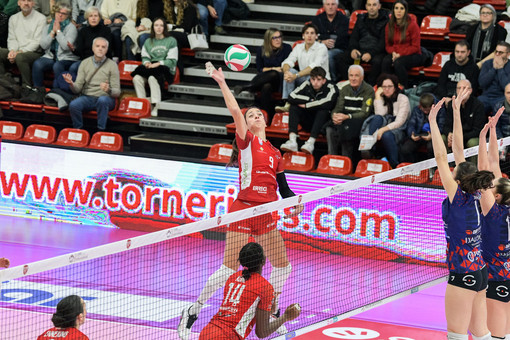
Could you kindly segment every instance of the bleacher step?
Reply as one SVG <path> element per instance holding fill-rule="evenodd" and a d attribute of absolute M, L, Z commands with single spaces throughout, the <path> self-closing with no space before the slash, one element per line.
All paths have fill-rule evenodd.
<path fill-rule="evenodd" d="M 278 14 L 294 15 L 307 16 L 315 16 L 320 6 L 318 4 L 316 8 L 309 7 L 305 7 L 300 4 L 302 6 L 294 6 L 282 4 L 283 5 L 275 5 L 272 3 L 271 5 L 254 3 L 252 4 L 247 4 L 251 12 L 256 12 Z"/>
<path fill-rule="evenodd" d="M 214 86 L 191 83 L 180 83 L 169 86 L 168 91 L 174 93 L 192 95 L 208 96 L 213 97 L 217 97 L 222 98 L 223 96 L 221 91 L 218 86 Z M 254 95 L 246 91 L 240 93 L 236 98 L 243 100 L 254 100 Z"/>
<path fill-rule="evenodd" d="M 239 72 L 229 71 L 223 62 L 220 64 L 217 62 L 212 63 L 217 67 L 222 67 L 226 80 L 249 81 L 257 74 L 256 70 L 249 69 Z M 184 68 L 184 76 L 201 77 L 205 77 L 209 79 L 211 78 L 205 71 L 205 67 L 201 65 L 200 66 L 188 67 Z"/>
<path fill-rule="evenodd" d="M 284 23 L 278 23 L 271 20 L 233 20 L 229 23 L 224 25 L 225 27 L 242 28 L 256 29 L 265 30 L 270 27 L 275 28 L 283 32 L 295 32 L 300 33 L 304 23 L 292 23 L 288 22 Z"/>
<path fill-rule="evenodd" d="M 160 103 L 158 110 L 175 111 L 189 113 L 208 114 L 206 115 L 223 116 L 230 117 L 231 115 L 227 108 L 226 108 L 224 104 L 218 103 L 215 105 L 216 103 L 201 101 L 197 103 L 192 103 L 188 100 L 168 100 Z"/>
<path fill-rule="evenodd" d="M 228 35 L 210 35 L 210 42 L 213 43 L 230 45 L 235 44 L 239 44 L 240 42 L 248 48 L 250 49 L 250 46 L 253 50 L 263 45 L 263 38 L 249 37 L 244 33 L 242 37 L 238 36 Z M 299 39 L 293 40 L 286 40 L 283 42 L 291 45 Z M 261 36 L 259 33 L 257 36 Z"/>
<path fill-rule="evenodd" d="M 172 155 L 178 157 L 192 158 L 193 160 L 206 158 L 211 147 L 213 145 L 217 143 L 226 143 L 230 144 L 233 141 L 226 139 L 210 138 L 191 136 L 183 136 L 164 133 L 145 132 L 145 133 L 140 134 L 129 137 L 129 143 L 131 147 L 131 151 L 158 154 Z"/>
<path fill-rule="evenodd" d="M 142 127 L 160 129 L 168 130 L 185 131 L 189 132 L 210 134 L 219 135 L 227 135 L 227 130 L 224 123 L 206 122 L 201 122 L 196 120 L 188 119 L 190 120 L 183 119 L 179 119 L 163 117 L 152 117 L 140 119 L 140 126 Z"/>

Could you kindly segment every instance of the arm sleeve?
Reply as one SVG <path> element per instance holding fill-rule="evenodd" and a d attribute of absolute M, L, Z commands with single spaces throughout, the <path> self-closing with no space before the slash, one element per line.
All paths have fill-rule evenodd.
<path fill-rule="evenodd" d="M 399 128 L 406 122 L 409 116 L 410 108 L 410 106 L 408 97 L 402 94 L 399 94 L 396 104 L 397 107 L 394 109 L 395 120 L 387 125 L 387 127 L 391 130 Z"/>
<path fill-rule="evenodd" d="M 360 111 L 354 113 L 350 113 L 352 114 L 352 118 L 357 119 L 364 119 L 368 117 L 371 113 L 373 109 L 375 93 L 373 89 L 370 85 L 368 85 L 367 90 L 362 92 L 364 92 L 363 97 L 363 103 Z"/>
<path fill-rule="evenodd" d="M 113 65 L 112 70 L 109 74 L 109 83 L 111 91 L 110 94 L 112 97 L 117 98 L 119 97 L 121 93 L 120 82 L 120 78 L 119 71 L 117 66 L 114 62 Z"/>
<path fill-rule="evenodd" d="M 289 94 L 288 101 L 289 103 L 294 105 L 305 104 L 310 101 L 311 101 L 311 97 L 308 95 L 309 89 L 311 85 L 309 80 L 307 80 Z"/>
<path fill-rule="evenodd" d="M 68 44 L 68 42 L 72 44 L 76 41 L 77 36 L 78 32 L 75 26 L 72 23 L 66 26 L 65 32 L 61 32 L 55 36 L 58 42 L 60 48 L 65 51 L 69 51 L 70 50 Z"/>
<path fill-rule="evenodd" d="M 280 194 L 283 198 L 287 198 L 290 197 L 295 196 L 295 194 L 290 188 L 287 182 L 284 172 L 279 172 L 276 177 Z"/>
<path fill-rule="evenodd" d="M 295 46 L 295 47 L 286 59 L 282 62 L 281 66 L 283 67 L 286 64 L 290 66 L 292 69 L 297 61 L 297 58 L 299 51 L 302 47 L 300 45 L 302 44 L 299 44 Z"/>
<path fill-rule="evenodd" d="M 354 48 L 359 50 L 359 41 L 361 37 L 360 36 L 361 18 L 359 15 L 357 20 L 349 39 L 348 50 L 347 52 L 351 52 Z"/>
<path fill-rule="evenodd" d="M 317 100 L 305 103 L 305 107 L 308 108 L 318 109 L 325 110 L 331 110 L 337 101 L 338 95 L 337 87 L 333 84 L 329 83 L 326 88 L 327 94 L 323 97 Z"/>
<path fill-rule="evenodd" d="M 408 27 L 406 35 L 406 42 L 400 45 L 400 52 L 401 56 L 416 54 L 421 54 L 421 45 L 420 30 L 416 22 L 412 21 L 411 22 Z"/>
<path fill-rule="evenodd" d="M 40 45 L 42 49 L 46 51 L 47 50 L 49 49 L 54 38 L 53 39 L 48 31 L 50 26 L 50 24 L 47 24 L 43 29 L 40 41 Z"/>

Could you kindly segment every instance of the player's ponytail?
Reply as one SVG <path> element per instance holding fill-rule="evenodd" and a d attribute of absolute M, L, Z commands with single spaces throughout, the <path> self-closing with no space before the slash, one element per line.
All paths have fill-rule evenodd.
<path fill-rule="evenodd" d="M 244 279 L 246 280 L 250 279 L 252 273 L 261 272 L 262 268 L 265 263 L 265 257 L 262 246 L 259 244 L 254 242 L 250 242 L 243 247 L 240 252 L 238 260 L 243 268 L 242 274 Z"/>
<path fill-rule="evenodd" d="M 496 193 L 501 195 L 501 199 L 500 204 L 506 205 L 510 205 L 510 180 L 507 178 L 499 178 L 495 185 L 496 191 Z"/>
<path fill-rule="evenodd" d="M 75 327 L 78 315 L 84 312 L 82 300 L 79 296 L 75 295 L 71 295 L 64 298 L 57 304 L 56 311 L 52 317 L 52 321 L 55 327 L 64 328 Z"/>
<path fill-rule="evenodd" d="M 472 194 L 479 190 L 485 190 L 490 188 L 493 186 L 493 182 L 495 178 L 494 174 L 489 171 L 484 170 L 478 171 L 464 176 L 461 180 L 460 185 L 461 189 L 466 192 Z"/>

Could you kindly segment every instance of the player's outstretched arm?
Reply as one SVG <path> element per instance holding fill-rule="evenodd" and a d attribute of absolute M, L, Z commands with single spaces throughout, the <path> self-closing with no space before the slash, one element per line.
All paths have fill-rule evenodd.
<path fill-rule="evenodd" d="M 489 132 L 489 147 L 488 154 L 489 170 L 492 171 L 496 179 L 502 177 L 502 174 L 500 166 L 499 154 L 499 150 L 497 140 L 497 133 L 496 129 L 498 121 L 505 109 L 504 107 L 501 107 L 493 117 L 489 118 L 489 123 L 490 127 Z"/>
<path fill-rule="evenodd" d="M 464 146 L 462 125 L 460 111 L 462 103 L 469 95 L 469 89 L 463 89 L 456 95 L 458 96 L 453 96 L 451 101 L 453 112 L 453 134 L 452 149 L 456 165 L 465 162 L 464 151 Z"/>
<path fill-rule="evenodd" d="M 223 73 L 221 68 L 217 69 L 213 66 L 211 62 L 206 62 L 206 71 L 219 85 L 226 104 L 227 108 L 231 114 L 234 120 L 236 128 L 236 132 L 240 137 L 244 139 L 246 135 L 247 129 L 246 122 L 239 106 L 236 99 L 230 89 L 226 83 L 225 77 Z"/>
<path fill-rule="evenodd" d="M 453 200 L 458 186 L 451 173 L 447 159 L 447 151 L 441 136 L 437 121 L 437 114 L 444 102 L 445 98 L 442 98 L 437 104 L 433 105 L 429 115 L 429 121 L 431 132 L 432 142 L 434 154 L 443 186 L 446 191 L 451 203 Z"/>
<path fill-rule="evenodd" d="M 484 125 L 480 132 L 479 137 L 478 159 L 478 170 L 490 170 L 489 165 L 489 159 L 488 155 L 486 137 L 487 137 L 487 133 L 490 127 L 490 122 Z"/>
<path fill-rule="evenodd" d="M 282 316 L 276 319 L 271 318 L 272 311 L 265 311 L 257 308 L 256 313 L 256 325 L 255 332 L 258 338 L 263 338 L 267 337 L 278 329 L 283 324 L 296 318 L 300 315 L 301 309 L 300 305 L 296 303 L 291 305 L 287 308 Z"/>

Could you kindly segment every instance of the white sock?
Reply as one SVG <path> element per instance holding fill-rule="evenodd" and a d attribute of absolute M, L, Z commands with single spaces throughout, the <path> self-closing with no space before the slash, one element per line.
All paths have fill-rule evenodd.
<path fill-rule="evenodd" d="M 469 338 L 467 334 L 461 334 L 450 332 L 448 332 L 447 335 L 447 339 L 450 340 L 468 340 Z"/>
<path fill-rule="evenodd" d="M 193 315 L 198 315 L 200 312 L 203 306 L 218 289 L 224 286 L 229 277 L 235 273 L 236 271 L 224 265 L 223 265 L 210 276 L 205 286 L 201 292 L 197 301 L 193 305 L 190 310 L 189 313 Z"/>
<path fill-rule="evenodd" d="M 316 138 L 312 137 L 310 137 L 307 141 L 307 143 L 314 145 L 314 144 L 316 140 Z"/>
<path fill-rule="evenodd" d="M 292 132 L 289 135 L 289 140 L 294 141 L 292 142 L 296 142 L 297 140 L 298 135 L 296 133 Z"/>
<path fill-rule="evenodd" d="M 481 337 L 478 337 L 472 334 L 471 335 L 473 339 L 474 340 L 491 340 L 492 338 L 491 334 L 490 332 L 485 335 Z"/>
<path fill-rule="evenodd" d="M 289 265 L 285 267 L 276 267 L 272 266 L 272 270 L 270 276 L 269 282 L 270 282 L 274 289 L 275 293 L 281 293 L 283 289 L 284 284 L 288 278 L 291 272 L 292 268 L 291 264 L 289 262 Z M 278 309 L 278 305 L 276 309 L 277 311 Z"/>

